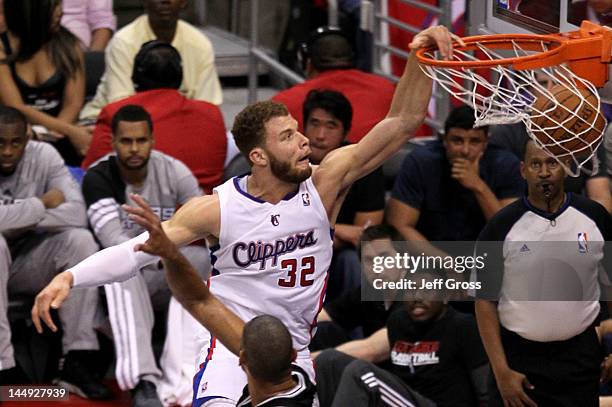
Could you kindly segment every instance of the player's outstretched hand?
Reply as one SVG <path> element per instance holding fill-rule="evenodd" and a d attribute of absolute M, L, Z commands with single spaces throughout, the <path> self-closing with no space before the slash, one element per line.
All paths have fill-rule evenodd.
<path fill-rule="evenodd" d="M 143 244 L 139 244 L 134 247 L 134 251 L 141 251 L 164 258 L 172 259 L 178 252 L 178 248 L 168 237 L 164 231 L 159 218 L 141 196 L 134 194 L 130 194 L 130 198 L 139 206 L 136 207 L 127 205 L 123 205 L 124 210 L 129 213 L 130 219 L 146 229 L 149 233 L 149 239 Z"/>
<path fill-rule="evenodd" d="M 36 297 L 31 313 L 32 319 L 38 333 L 42 335 L 43 329 L 42 320 L 53 332 L 57 332 L 57 328 L 53 321 L 50 312 L 50 308 L 59 309 L 69 294 L 73 279 L 72 273 L 66 271 L 57 275 Z"/>
<path fill-rule="evenodd" d="M 453 41 L 463 46 L 465 45 L 460 37 L 452 33 L 445 27 L 441 25 L 430 27 L 422 31 L 415 36 L 409 46 L 411 50 L 433 46 L 435 45 L 439 50 L 443 59 L 448 60 L 452 59 L 453 49 Z"/>

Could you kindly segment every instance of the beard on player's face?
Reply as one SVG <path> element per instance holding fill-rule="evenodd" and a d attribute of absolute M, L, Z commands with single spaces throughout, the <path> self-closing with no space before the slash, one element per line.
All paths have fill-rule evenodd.
<path fill-rule="evenodd" d="M 289 161 L 283 161 L 275 157 L 272 153 L 268 151 L 267 154 L 269 158 L 271 172 L 274 176 L 282 181 L 290 183 L 301 183 L 310 177 L 313 169 L 309 166 L 303 169 L 298 168 Z"/>
<path fill-rule="evenodd" d="M 146 167 L 149 161 L 150 155 L 142 156 L 137 155 L 134 155 L 119 159 L 120 165 L 127 170 L 140 170 Z"/>

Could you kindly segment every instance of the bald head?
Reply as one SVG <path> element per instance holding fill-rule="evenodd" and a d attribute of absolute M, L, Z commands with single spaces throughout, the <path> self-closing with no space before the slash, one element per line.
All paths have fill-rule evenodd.
<path fill-rule="evenodd" d="M 242 339 L 241 360 L 255 379 L 274 384 L 284 381 L 290 374 L 291 364 L 295 357 L 295 353 L 293 349 L 291 336 L 283 323 L 278 319 L 269 315 L 262 315 L 251 320 L 245 325 Z"/>

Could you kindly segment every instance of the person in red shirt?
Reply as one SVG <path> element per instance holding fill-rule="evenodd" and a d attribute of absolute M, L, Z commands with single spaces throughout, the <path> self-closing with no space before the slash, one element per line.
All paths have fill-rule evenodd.
<path fill-rule="evenodd" d="M 390 106 L 394 90 L 394 85 L 386 79 L 379 76 L 354 69 L 354 54 L 350 43 L 339 28 L 331 27 L 321 27 L 312 33 L 308 41 L 300 47 L 300 53 L 303 65 L 307 78 L 306 82 L 294 86 L 275 95 L 272 100 L 285 104 L 293 117 L 298 121 L 300 129 L 303 133 L 303 120 L 302 107 L 307 94 L 314 89 L 334 90 L 343 93 L 351 103 L 354 112 L 352 126 L 347 138 L 350 143 L 357 143 L 371 128 L 385 117 Z"/>
<path fill-rule="evenodd" d="M 180 160 L 193 172 L 201 188 L 207 193 L 211 193 L 213 188 L 221 183 L 222 179 L 227 146 L 227 139 L 223 117 L 219 108 L 215 105 L 202 101 L 188 99 L 178 92 L 182 79 L 182 71 L 180 55 L 170 44 L 155 40 L 144 44 L 136 57 L 132 79 L 137 91 L 135 95 L 109 104 L 103 109 L 98 117 L 94 131 L 91 145 L 82 164 L 82 168 L 86 169 L 97 160 L 113 150 L 111 143 L 112 132 L 111 125 L 112 118 L 119 109 L 127 105 L 140 105 L 148 111 L 152 118 L 156 143 L 155 148 L 160 151 Z"/>

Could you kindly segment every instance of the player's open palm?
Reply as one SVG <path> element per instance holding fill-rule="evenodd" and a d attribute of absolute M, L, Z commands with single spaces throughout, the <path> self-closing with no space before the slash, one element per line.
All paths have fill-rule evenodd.
<path fill-rule="evenodd" d="M 505 407 L 537 407 L 537 404 L 526 394 L 525 389 L 533 389 L 534 387 L 530 384 L 525 375 L 513 370 L 509 369 L 497 378 L 497 384 Z"/>
<path fill-rule="evenodd" d="M 122 207 L 130 214 L 130 218 L 149 232 L 149 238 L 145 243 L 134 246 L 134 251 L 141 251 L 164 258 L 173 258 L 178 251 L 177 247 L 168 237 L 164 231 L 160 220 L 143 198 L 138 195 L 133 194 L 129 196 L 139 207 L 135 207 L 126 205 Z"/>

